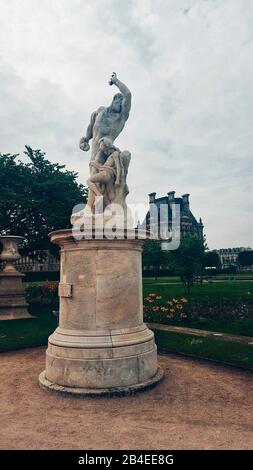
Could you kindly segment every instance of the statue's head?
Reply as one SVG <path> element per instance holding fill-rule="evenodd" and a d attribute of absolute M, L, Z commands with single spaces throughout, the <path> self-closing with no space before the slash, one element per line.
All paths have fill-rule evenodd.
<path fill-rule="evenodd" d="M 116 150 L 116 148 L 113 144 L 113 143 L 110 138 L 104 137 L 103 137 L 99 140 L 99 144 L 100 148 L 104 153 L 104 154 L 109 156 L 112 153 Z"/>
<path fill-rule="evenodd" d="M 111 104 L 110 108 L 113 112 L 120 113 L 121 111 L 122 103 L 123 99 L 123 95 L 121 93 L 117 93 L 113 98 L 113 100 Z"/>

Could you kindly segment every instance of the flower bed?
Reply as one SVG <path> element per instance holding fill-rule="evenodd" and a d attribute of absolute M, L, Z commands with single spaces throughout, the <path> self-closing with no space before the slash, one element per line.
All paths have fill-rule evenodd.
<path fill-rule="evenodd" d="M 160 295 L 151 292 L 148 296 L 144 297 L 144 320 L 148 322 L 165 323 L 179 322 L 184 322 L 188 317 L 187 309 L 186 306 L 189 300 L 184 297 L 178 299 L 174 298 L 170 299 L 165 299 Z"/>
<path fill-rule="evenodd" d="M 151 322 L 169 324 L 187 324 L 202 325 L 206 323 L 218 322 L 224 322 L 247 319 L 253 319 L 253 307 L 252 300 L 240 299 L 220 299 L 200 298 L 202 299 L 179 297 L 181 298 L 169 298 L 153 293 L 149 293 L 144 299 L 144 318 L 146 322 Z"/>

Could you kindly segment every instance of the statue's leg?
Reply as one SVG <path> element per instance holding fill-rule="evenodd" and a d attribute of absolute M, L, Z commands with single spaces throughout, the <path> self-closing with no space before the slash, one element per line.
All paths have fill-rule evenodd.
<path fill-rule="evenodd" d="M 95 201 L 95 196 L 94 192 L 89 189 L 88 193 L 87 206 L 89 206 L 91 209 L 94 205 Z"/>
<path fill-rule="evenodd" d="M 109 175 L 106 174 L 108 173 L 102 171 L 93 175 L 88 179 L 86 183 L 89 189 L 88 199 L 87 204 L 91 207 L 93 207 L 95 203 L 95 196 L 99 196 L 97 197 L 103 196 L 105 185 L 108 179 Z M 95 168 L 93 169 L 97 171 Z"/>
<path fill-rule="evenodd" d="M 109 172 L 105 170 L 101 170 L 100 172 L 96 173 L 97 174 L 91 176 L 87 182 L 87 184 L 93 183 L 107 184 L 110 180 L 110 176 Z"/>
<path fill-rule="evenodd" d="M 90 191 L 94 194 L 98 196 L 101 196 L 101 193 L 99 189 L 96 185 L 96 184 L 91 181 L 91 179 L 88 179 L 87 181 L 87 185 Z"/>

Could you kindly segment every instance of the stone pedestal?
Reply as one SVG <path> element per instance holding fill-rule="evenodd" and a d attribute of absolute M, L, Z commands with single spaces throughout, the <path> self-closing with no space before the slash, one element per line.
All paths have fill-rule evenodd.
<path fill-rule="evenodd" d="M 151 386 L 160 380 L 163 374 L 157 363 L 157 353 L 153 334 L 143 322 L 141 256 L 143 240 L 137 239 L 118 239 L 114 240 L 102 239 L 85 239 L 78 241 L 73 238 L 71 229 L 51 233 L 51 241 L 61 246 L 61 278 L 59 287 L 60 307 L 59 326 L 49 338 L 46 356 L 46 368 L 39 378 L 41 386 L 57 391 L 79 395 L 121 394 Z"/>
<path fill-rule="evenodd" d="M 22 283 L 22 278 L 24 275 L 17 271 L 13 263 L 20 257 L 18 250 L 19 244 L 23 241 L 22 237 L 8 235 L 4 236 L 0 236 L 0 243 L 4 246 L 0 256 L 1 260 L 5 262 L 4 269 L 0 273 L 0 320 L 9 320 L 25 318 L 31 318 L 27 311 L 27 305 L 24 294 Z"/>

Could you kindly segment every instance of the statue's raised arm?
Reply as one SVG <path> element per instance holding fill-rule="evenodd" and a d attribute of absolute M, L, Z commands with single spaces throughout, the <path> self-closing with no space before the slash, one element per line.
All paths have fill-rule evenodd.
<path fill-rule="evenodd" d="M 115 94 L 110 106 L 106 107 L 102 106 L 92 113 L 88 127 L 85 136 L 81 138 L 79 145 L 81 150 L 88 151 L 89 149 L 89 142 L 92 138 L 91 160 L 95 159 L 98 152 L 100 156 L 102 154 L 99 151 L 99 142 L 101 138 L 106 137 L 113 143 L 122 131 L 129 116 L 132 96 L 130 91 L 126 85 L 118 79 L 116 73 L 113 73 L 110 80 L 109 84 L 117 86 L 120 92 Z M 106 158 L 104 158 L 104 161 L 99 162 L 103 164 Z"/>
<path fill-rule="evenodd" d="M 118 78 L 115 72 L 114 72 L 111 77 L 110 81 L 109 82 L 110 85 L 116 85 L 122 94 L 123 95 L 122 108 L 122 112 L 124 115 L 126 121 L 128 119 L 131 107 L 131 102 L 132 96 L 130 91 L 126 85 L 118 79 Z"/>

